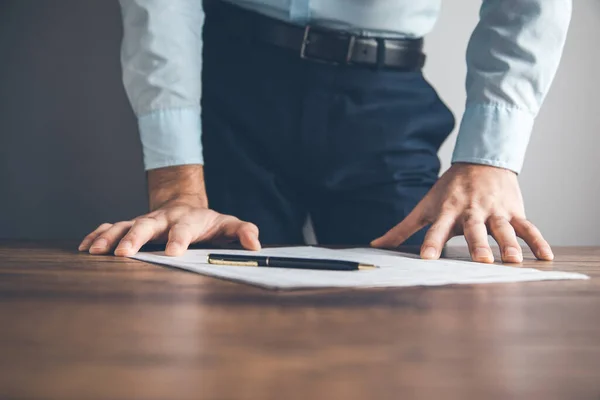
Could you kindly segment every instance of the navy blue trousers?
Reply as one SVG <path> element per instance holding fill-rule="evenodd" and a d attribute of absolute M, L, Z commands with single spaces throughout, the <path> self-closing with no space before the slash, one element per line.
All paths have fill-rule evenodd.
<path fill-rule="evenodd" d="M 351 66 L 337 66 L 302 60 L 298 54 L 265 44 L 248 43 L 241 39 L 228 37 L 218 20 L 207 14 L 204 32 L 204 52 L 202 109 L 206 188 L 211 209 L 255 223 L 259 227 L 262 244 L 300 244 L 304 242 L 302 231 L 307 215 L 311 216 L 319 244 L 366 245 L 404 219 L 437 180 L 440 164 L 436 153 L 455 125 L 453 116 L 420 72 L 406 72 Z M 406 244 L 421 244 L 425 232 L 418 232 Z"/>

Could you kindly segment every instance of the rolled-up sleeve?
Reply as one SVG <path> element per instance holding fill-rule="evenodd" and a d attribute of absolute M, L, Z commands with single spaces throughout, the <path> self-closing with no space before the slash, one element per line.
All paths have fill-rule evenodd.
<path fill-rule="evenodd" d="M 496 166 L 520 172 L 535 119 L 557 71 L 565 41 L 571 16 L 572 0 L 484 0 L 480 13 L 480 20 L 471 38 L 467 51 L 467 100 L 453 156 L 452 162 L 466 162 Z"/>
<path fill-rule="evenodd" d="M 120 0 L 124 29 L 121 56 L 124 85 L 133 109 L 137 116 L 144 157 L 144 162 L 146 170 L 178 165 L 203 163 L 201 139 L 201 111 L 200 106 L 201 88 L 203 9 L 201 0 Z"/>

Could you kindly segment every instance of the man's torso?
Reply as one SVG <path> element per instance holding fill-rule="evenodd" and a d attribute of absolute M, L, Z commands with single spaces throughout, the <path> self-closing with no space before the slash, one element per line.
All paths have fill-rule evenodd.
<path fill-rule="evenodd" d="M 441 0 L 295 0 L 227 0 L 228 2 L 283 20 L 300 24 L 309 23 L 352 32 L 356 34 L 364 35 L 396 37 L 421 37 L 431 31 L 439 13 Z"/>

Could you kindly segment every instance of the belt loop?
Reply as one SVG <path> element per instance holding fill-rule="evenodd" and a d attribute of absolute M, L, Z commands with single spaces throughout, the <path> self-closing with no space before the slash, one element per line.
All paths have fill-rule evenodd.
<path fill-rule="evenodd" d="M 385 67 L 386 50 L 385 43 L 385 39 L 381 38 L 376 38 L 377 46 L 377 69 L 381 69 Z"/>

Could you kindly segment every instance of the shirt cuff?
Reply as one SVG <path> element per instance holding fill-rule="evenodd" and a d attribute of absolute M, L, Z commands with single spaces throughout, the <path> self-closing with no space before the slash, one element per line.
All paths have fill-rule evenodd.
<path fill-rule="evenodd" d="M 201 121 L 200 110 L 197 106 L 188 108 L 157 110 L 138 118 L 138 123 L 143 150 L 145 170 L 148 170 L 178 165 L 195 164 L 203 164 L 201 137 Z"/>
<path fill-rule="evenodd" d="M 491 104 L 468 104 L 463 116 L 452 159 L 452 163 L 461 162 L 489 165 L 509 169 L 519 174 L 523 164 L 526 150 L 534 123 L 534 115 L 521 109 Z"/>

